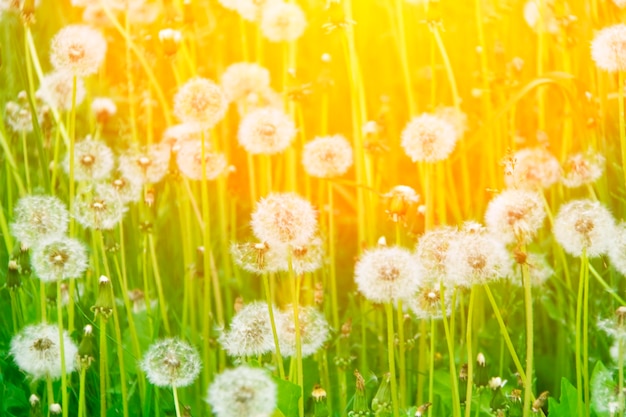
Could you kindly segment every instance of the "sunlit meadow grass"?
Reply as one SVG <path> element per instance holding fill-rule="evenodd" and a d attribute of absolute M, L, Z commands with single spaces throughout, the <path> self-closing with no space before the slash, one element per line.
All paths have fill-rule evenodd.
<path fill-rule="evenodd" d="M 625 416 L 626 291 L 626 123 L 624 115 L 624 75 L 626 71 L 626 1 L 612 0 L 0 0 L 0 353 L 0 416 L 215 416 L 219 417 L 512 416 Z"/>

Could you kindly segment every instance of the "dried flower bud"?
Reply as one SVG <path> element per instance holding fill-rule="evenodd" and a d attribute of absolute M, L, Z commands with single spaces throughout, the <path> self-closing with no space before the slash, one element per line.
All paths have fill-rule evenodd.
<path fill-rule="evenodd" d="M 95 312 L 95 316 L 101 315 L 105 320 L 109 318 L 113 311 L 114 301 L 113 291 L 112 286 L 110 279 L 105 276 L 101 276 L 99 280 L 99 284 L 98 295 L 95 304 L 91 307 L 91 311 Z"/>
<path fill-rule="evenodd" d="M 159 39 L 163 48 L 164 53 L 168 56 L 174 56 L 178 50 L 179 45 L 182 39 L 182 35 L 180 31 L 169 28 L 159 30 Z"/>

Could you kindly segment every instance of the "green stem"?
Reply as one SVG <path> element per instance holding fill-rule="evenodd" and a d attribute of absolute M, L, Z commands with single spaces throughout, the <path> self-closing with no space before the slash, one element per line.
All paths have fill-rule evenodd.
<path fill-rule="evenodd" d="M 526 374 L 524 390 L 524 407 L 523 412 L 525 417 L 529 416 L 530 414 L 531 399 L 533 394 L 533 365 L 534 353 L 533 344 L 534 340 L 532 294 L 532 290 L 530 276 L 528 270 L 528 264 L 524 263 L 522 266 L 522 276 L 524 289 L 526 328 Z"/>
<path fill-rule="evenodd" d="M 436 326 L 435 318 L 430 319 L 431 324 L 430 349 L 429 372 L 429 403 L 433 404 L 434 398 L 434 372 L 435 350 Z M 428 417 L 432 417 L 433 407 L 431 406 L 428 410 Z"/>
<path fill-rule="evenodd" d="M 264 272 L 263 277 L 263 283 L 267 301 L 270 320 L 275 347 L 275 354 L 280 378 L 285 380 L 285 374 L 282 356 L 281 355 L 279 341 L 275 321 L 272 296 L 271 294 L 269 280 L 269 274 Z"/>
<path fill-rule="evenodd" d="M 402 309 L 402 301 L 398 300 L 396 311 L 397 311 L 398 331 L 398 337 L 399 355 L 398 359 L 399 373 L 399 392 L 398 402 L 404 409 L 407 403 L 406 392 L 406 383 L 407 385 L 406 376 L 406 364 L 405 349 L 404 326 L 404 313 Z"/>
<path fill-rule="evenodd" d="M 467 360 L 467 379 L 466 400 L 465 417 L 471 417 L 471 410 L 473 387 L 473 380 L 474 358 L 472 347 L 473 342 L 472 337 L 472 326 L 475 295 L 475 288 L 472 286 L 470 290 L 470 294 L 468 310 L 466 334 Z"/>
<path fill-rule="evenodd" d="M 335 240 L 334 202 L 333 189 L 333 185 L 331 182 L 327 182 L 328 198 L 328 237 L 330 262 L 329 266 L 330 284 L 331 303 L 333 326 L 335 329 L 339 329 L 338 300 L 337 293 L 336 272 L 335 255 L 336 257 Z"/>
<path fill-rule="evenodd" d="M 457 375 L 455 361 L 455 353 L 451 331 L 451 327 L 448 322 L 447 315 L 447 310 L 445 300 L 445 290 L 443 281 L 440 281 L 440 292 L 441 296 L 440 298 L 444 328 L 449 356 L 449 364 L 452 395 L 452 405 L 454 417 L 461 417 L 460 399 L 459 396 Z"/>
<path fill-rule="evenodd" d="M 296 346 L 297 383 L 300 389 L 300 396 L 298 402 L 299 417 L 303 417 L 304 415 L 303 369 L 302 358 L 301 333 L 299 318 L 299 306 L 300 278 L 295 276 L 293 268 L 292 257 L 292 253 L 290 248 L 288 261 L 289 267 L 289 278 L 292 288 L 292 304 L 293 308 L 295 332 Z"/>
<path fill-rule="evenodd" d="M 619 79 L 618 88 L 618 95 L 619 117 L 619 129 L 621 152 L 622 163 L 622 167 L 624 178 L 626 184 L 626 125 L 624 109 L 624 71 L 619 70 L 618 73 L 618 81 Z"/>
<path fill-rule="evenodd" d="M 577 299 L 576 316 L 575 348 L 576 362 L 577 399 L 578 411 L 581 415 L 584 415 L 583 408 L 584 408 L 583 395 L 582 364 L 581 356 L 582 346 L 581 335 L 583 302 L 584 298 L 584 274 L 582 262 L 585 256 L 584 252 L 581 256 L 581 262 L 579 282 Z"/>
<path fill-rule="evenodd" d="M 30 176 L 30 171 L 28 157 L 28 151 L 27 136 L 25 131 L 21 131 L 20 134 L 22 141 L 23 153 L 23 157 L 25 173 L 27 189 L 28 193 L 32 193 L 32 188 Z"/>
<path fill-rule="evenodd" d="M 83 367 L 80 371 L 80 379 L 79 394 L 79 398 L 78 417 L 85 417 L 85 381 L 86 371 L 87 369 Z"/>
<path fill-rule="evenodd" d="M 590 415 L 590 387 L 589 364 L 589 270 L 588 268 L 589 262 L 585 251 L 582 252 L 581 262 L 582 278 L 584 283 L 583 306 L 583 370 L 584 390 L 585 412 L 586 417 Z"/>
<path fill-rule="evenodd" d="M 161 316 L 164 326 L 165 332 L 170 335 L 170 329 L 168 317 L 166 309 L 166 305 L 158 263 L 156 253 L 154 242 L 154 238 L 152 234 L 148 234 L 148 240 L 154 277 L 159 299 L 159 305 Z"/>
<path fill-rule="evenodd" d="M 99 354 L 99 372 L 100 394 L 100 416 L 105 417 L 107 414 L 107 377 L 108 373 L 107 362 L 107 355 L 106 330 L 107 320 L 102 314 L 100 317 Z"/>
<path fill-rule="evenodd" d="M 395 360 L 394 333 L 393 307 L 390 301 L 389 303 L 385 303 L 385 309 L 387 321 L 387 332 L 388 364 L 390 372 L 391 394 L 391 399 L 393 407 L 393 417 L 400 417 L 399 409 L 398 390 L 396 377 Z"/>
<path fill-rule="evenodd" d="M 67 390 L 67 378 L 65 354 L 64 337 L 63 315 L 62 308 L 62 297 L 61 282 L 60 280 L 56 282 L 57 286 L 57 319 L 59 334 L 59 347 L 61 363 L 61 382 L 62 404 L 61 402 L 63 417 L 68 417 L 69 413 L 69 394 Z"/>
<path fill-rule="evenodd" d="M 177 388 L 178 387 L 174 386 L 172 388 L 173 392 L 174 402 L 176 414 L 176 417 L 181 417 L 180 406 L 178 397 Z"/>

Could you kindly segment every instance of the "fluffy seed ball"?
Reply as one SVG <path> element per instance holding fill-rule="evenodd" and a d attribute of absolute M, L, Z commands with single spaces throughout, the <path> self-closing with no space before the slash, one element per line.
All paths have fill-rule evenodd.
<path fill-rule="evenodd" d="M 223 72 L 221 79 L 221 85 L 226 96 L 229 102 L 237 101 L 242 99 L 254 92 L 258 92 L 270 87 L 270 74 L 268 70 L 259 64 L 253 63 L 240 62 L 232 64 Z"/>
<path fill-rule="evenodd" d="M 274 347 L 274 343 L 268 306 L 265 302 L 254 302 L 244 306 L 233 318 L 230 325 L 230 330 L 223 333 L 219 340 L 225 351 L 231 356 L 243 357 L 250 356 L 255 357 L 273 351 Z M 273 309 L 275 314 L 279 311 L 275 306 Z"/>
<path fill-rule="evenodd" d="M 75 239 L 67 237 L 62 237 L 47 241 L 35 247 L 32 255 L 31 262 L 35 273 L 38 278 L 43 281 L 48 282 L 67 279 L 79 278 L 83 274 L 87 267 L 88 263 L 86 250 L 83 244 Z"/>
<path fill-rule="evenodd" d="M 174 98 L 174 115 L 183 122 L 195 123 L 199 123 L 206 128 L 211 128 L 222 119 L 227 109 L 227 103 L 226 98 L 220 86 L 208 79 L 197 77 L 191 79 L 181 86 Z"/>
<path fill-rule="evenodd" d="M 72 77 L 65 72 L 55 71 L 43 77 L 40 88 L 36 91 L 36 96 L 45 102 L 50 106 L 59 110 L 70 110 L 72 106 L 73 84 Z M 77 78 L 76 83 L 75 102 L 76 106 L 80 105 L 85 98 L 86 92 L 85 86 L 82 78 Z"/>
<path fill-rule="evenodd" d="M 527 243 L 531 240 L 543 223 L 546 216 L 542 200 L 539 194 L 535 192 L 522 190 L 506 190 L 491 200 L 487 208 L 485 215 L 485 222 L 489 231 L 505 243 L 511 243 L 515 241 Z"/>
<path fill-rule="evenodd" d="M 108 230 L 112 229 L 121 221 L 126 210 L 126 208 L 119 196 L 117 190 L 112 184 L 102 183 L 91 187 L 86 187 L 77 193 L 74 208 L 74 216 L 78 222 L 86 228 L 100 230 Z"/>
<path fill-rule="evenodd" d="M 413 162 L 436 162 L 446 159 L 454 149 L 457 141 L 457 132 L 455 127 L 450 123 L 440 117 L 428 114 L 423 114 L 412 119 L 407 125 L 403 131 L 401 137 L 401 143 L 407 155 L 411 158 Z"/>
<path fill-rule="evenodd" d="M 553 232 L 556 240 L 566 252 L 573 256 L 581 256 L 585 249 L 587 257 L 595 257 L 605 254 L 613 243 L 616 236 L 616 228 L 613 216 L 601 203 L 588 199 L 571 201 L 561 206 L 554 220 Z"/>
<path fill-rule="evenodd" d="M 23 245 L 29 248 L 35 246 L 43 241 L 63 236 L 67 230 L 69 219 L 69 214 L 64 203 L 54 196 L 26 196 L 19 199 L 14 209 L 14 218 L 11 224 L 11 231 L 14 237 Z"/>
<path fill-rule="evenodd" d="M 569 156 L 565 162 L 563 168 L 564 173 L 561 182 L 562 180 L 563 185 L 569 188 L 574 188 L 593 183 L 603 175 L 605 159 L 602 155 L 595 153 L 578 153 Z"/>
<path fill-rule="evenodd" d="M 254 235 L 262 242 L 266 242 L 270 245 L 290 245 L 294 247 L 307 245 L 315 234 L 317 230 L 316 212 L 308 201 L 293 193 L 273 193 L 259 202 L 255 211 L 252 215 L 251 223 Z"/>
<path fill-rule="evenodd" d="M 305 14 L 298 4 L 282 2 L 272 2 L 263 9 L 260 27 L 263 35 L 272 42 L 293 41 L 297 39 L 304 33 L 307 24 Z"/>
<path fill-rule="evenodd" d="M 154 342 L 149 348 L 140 364 L 142 370 L 145 372 L 148 379 L 152 384 L 161 387 L 184 387 L 193 383 L 199 374 L 202 366 L 200 356 L 195 348 L 188 343 L 176 338 L 170 338 Z"/>
<path fill-rule="evenodd" d="M 505 175 L 505 182 L 508 187 L 536 191 L 540 189 L 549 187 L 561 179 L 561 168 L 557 159 L 549 152 L 543 148 L 526 148 L 520 150 L 513 155 Z"/>
<path fill-rule="evenodd" d="M 224 371 L 215 378 L 208 390 L 207 402 L 211 405 L 213 412 L 219 417 L 240 417 L 244 416 L 255 417 L 270 417 L 277 406 L 277 385 L 263 369 L 241 366 L 234 369 Z"/>
<path fill-rule="evenodd" d="M 112 151 L 104 142 L 87 137 L 86 139 L 75 144 L 74 153 L 74 179 L 77 181 L 95 181 L 104 179 L 108 177 L 115 164 L 114 156 Z M 69 175 L 70 156 L 68 152 L 64 162 L 64 169 Z"/>
<path fill-rule="evenodd" d="M 169 147 L 165 144 L 158 144 L 142 149 L 130 149 L 119 157 L 119 170 L 123 176 L 136 183 L 142 184 L 147 183 L 157 183 L 166 175 L 169 167 L 170 153 Z"/>
<path fill-rule="evenodd" d="M 598 32 L 591 43 L 591 56 L 598 68 L 611 72 L 623 71 L 626 70 L 626 24 L 618 24 L 603 29 Z"/>
<path fill-rule="evenodd" d="M 86 25 L 69 25 L 59 31 L 52 40 L 50 60 L 54 68 L 59 71 L 64 71 L 76 76 L 86 76 L 97 72 L 106 54 L 107 44 L 102 34 L 98 31 Z"/>
<path fill-rule="evenodd" d="M 242 147 L 248 152 L 252 154 L 273 154 L 281 152 L 287 148 L 295 137 L 296 129 L 292 120 L 281 110 L 273 108 L 263 108 L 252 112 L 245 116 L 240 124 L 238 132 L 238 140 Z"/>
<path fill-rule="evenodd" d="M 319 350 L 326 341 L 329 335 L 329 326 L 323 314 L 314 307 L 306 306 L 300 306 L 298 310 L 298 315 L 300 331 L 302 356 L 305 357 L 313 354 Z M 282 356 L 287 357 L 296 356 L 296 329 L 293 308 L 289 304 L 281 314 L 276 317 L 278 338 Z"/>
<path fill-rule="evenodd" d="M 24 327 L 11 341 L 10 352 L 19 368 L 36 380 L 46 378 L 57 379 L 62 376 L 62 370 L 59 331 L 57 325 L 41 324 Z M 65 373 L 70 375 L 76 368 L 75 358 L 79 350 L 66 330 L 63 335 L 65 362 Z"/>
<path fill-rule="evenodd" d="M 609 247 L 609 256 L 611 263 L 615 269 L 621 273 L 621 274 L 626 276 L 626 224 L 622 223 L 617 227 L 613 244 Z"/>
<path fill-rule="evenodd" d="M 178 168 L 187 178 L 194 180 L 203 180 L 202 145 L 202 141 L 187 141 L 180 144 L 176 157 Z M 205 145 L 204 156 L 204 177 L 208 180 L 215 180 L 220 174 L 224 172 L 228 165 L 225 155 L 221 153 L 210 151 L 208 145 Z"/>
<path fill-rule="evenodd" d="M 306 172 L 312 177 L 325 178 L 330 178 L 340 176 L 346 173 L 353 163 L 353 153 L 349 142 L 342 135 L 335 135 L 326 137 L 319 137 L 308 143 L 304 146 L 302 160 Z"/>
<path fill-rule="evenodd" d="M 447 273 L 447 258 L 449 254 L 448 250 L 453 241 L 456 239 L 459 232 L 456 228 L 448 226 L 442 226 L 425 232 L 419 239 L 416 246 L 415 257 L 416 261 L 425 271 L 426 276 L 432 281 L 436 282 L 441 279 L 445 280 Z"/>
<path fill-rule="evenodd" d="M 408 250 L 400 247 L 378 247 L 365 252 L 358 261 L 355 267 L 355 280 L 358 289 L 367 299 L 377 303 L 387 303 L 394 302 L 411 293 L 415 292 L 420 281 L 421 274 Z"/>

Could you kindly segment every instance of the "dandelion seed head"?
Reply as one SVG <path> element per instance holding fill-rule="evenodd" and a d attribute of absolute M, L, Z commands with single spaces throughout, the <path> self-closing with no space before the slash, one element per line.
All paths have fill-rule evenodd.
<path fill-rule="evenodd" d="M 554 276 L 554 271 L 547 261 L 544 255 L 537 253 L 527 253 L 525 263 L 528 269 L 528 275 L 532 286 L 536 287 L 540 287 L 544 285 L 548 279 Z M 511 282 L 518 286 L 523 286 L 522 275 L 522 264 L 516 263 L 514 266 L 514 273 L 511 277 Z"/>
<path fill-rule="evenodd" d="M 58 198 L 51 196 L 26 196 L 19 199 L 14 209 L 14 217 L 11 226 L 11 231 L 14 237 L 23 245 L 29 248 L 35 246 L 42 241 L 63 236 L 67 231 L 69 220 L 69 214 L 65 205 Z"/>
<path fill-rule="evenodd" d="M 418 264 L 424 269 L 425 275 L 435 280 L 442 280 L 446 281 L 449 250 L 450 245 L 454 242 L 457 237 L 459 232 L 456 228 L 449 226 L 442 226 L 426 231 L 418 240 L 414 256 Z"/>
<path fill-rule="evenodd" d="M 542 13 L 541 8 L 542 0 L 528 0 L 524 6 L 523 13 L 524 19 L 528 25 L 533 31 L 538 32 L 541 30 L 541 25 L 543 25 L 543 30 L 548 33 L 555 34 L 559 33 L 559 21 L 550 7 L 546 3 L 543 8 L 544 9 L 543 24 L 540 20 Z"/>
<path fill-rule="evenodd" d="M 177 118 L 183 122 L 188 123 L 198 123 L 207 128 L 211 128 L 223 118 L 227 109 L 227 101 L 221 87 L 211 80 L 199 77 L 195 77 L 186 82 L 183 86 L 180 87 L 174 98 L 174 113 Z"/>
<path fill-rule="evenodd" d="M 569 156 L 564 164 L 563 170 L 564 172 L 561 180 L 564 185 L 569 188 L 574 188 L 593 183 L 602 176 L 604 169 L 605 158 L 601 155 L 597 153 L 578 153 Z"/>
<path fill-rule="evenodd" d="M 283 151 L 290 145 L 296 134 L 295 123 L 281 110 L 273 108 L 263 108 L 249 113 L 241 121 L 238 132 L 238 139 L 241 146 L 248 152 L 252 154 L 275 154 Z"/>
<path fill-rule="evenodd" d="M 591 44 L 591 56 L 597 67 L 605 71 L 614 72 L 626 70 L 626 24 L 617 24 L 605 28 L 597 32 Z"/>
<path fill-rule="evenodd" d="M 44 324 L 31 325 L 24 328 L 11 339 L 10 352 L 19 368 L 35 380 L 39 380 L 48 377 L 55 380 L 62 376 L 59 330 L 57 325 Z M 76 368 L 75 358 L 78 351 L 77 346 L 65 330 L 63 336 L 66 375 L 72 373 Z"/>
<path fill-rule="evenodd" d="M 463 230 L 451 243 L 448 249 L 446 270 L 450 281 L 459 287 L 470 287 L 474 285 L 480 285 L 508 277 L 512 274 L 512 263 L 509 255 L 503 243 L 492 235 L 484 231 L 471 233 Z"/>
<path fill-rule="evenodd" d="M 202 365 L 199 353 L 196 348 L 184 341 L 177 338 L 167 338 L 153 343 L 148 349 L 140 363 L 141 369 L 145 372 L 148 379 L 153 385 L 161 387 L 184 387 L 193 383 L 199 375 Z"/>
<path fill-rule="evenodd" d="M 86 187 L 79 191 L 76 196 L 74 206 L 74 216 L 79 223 L 84 227 L 88 229 L 103 230 L 108 230 L 112 229 L 122 220 L 123 216 L 127 209 L 114 186 L 108 183 L 102 183 L 91 187 Z"/>
<path fill-rule="evenodd" d="M 252 368 L 244 365 L 233 369 L 227 370 L 216 376 L 208 390 L 207 401 L 212 406 L 212 411 L 219 417 L 239 417 L 243 416 L 256 417 L 270 417 L 276 408 L 278 390 L 276 384 L 266 372 L 259 368 Z"/>
<path fill-rule="evenodd" d="M 143 183 L 141 182 L 133 181 L 127 177 L 123 176 L 120 172 L 116 172 L 108 182 L 112 187 L 115 192 L 117 197 L 123 204 L 127 204 L 131 202 L 135 202 L 140 201 Z"/>
<path fill-rule="evenodd" d="M 42 78 L 40 88 L 36 91 L 36 96 L 52 107 L 62 111 L 70 110 L 72 106 L 72 96 L 73 84 L 72 77 L 63 72 L 57 71 L 46 75 Z M 76 93 L 75 102 L 76 106 L 80 105 L 83 101 L 86 95 L 86 90 L 82 78 L 77 78 L 76 83 Z"/>
<path fill-rule="evenodd" d="M 46 241 L 36 246 L 33 251 L 31 261 L 35 274 L 39 279 L 45 282 L 60 281 L 66 279 L 80 278 L 88 266 L 87 252 L 84 245 L 79 241 L 75 239 L 67 237 L 58 237 Z"/>
<path fill-rule="evenodd" d="M 390 191 L 382 196 L 386 201 L 386 207 L 385 211 L 392 221 L 396 222 L 405 217 L 411 207 L 416 205 L 419 201 L 419 196 L 413 188 L 403 185 L 398 185 L 393 187 Z"/>
<path fill-rule="evenodd" d="M 303 246 L 309 243 L 317 231 L 316 211 L 308 201 L 293 193 L 273 193 L 259 202 L 256 209 L 252 214 L 251 223 L 254 235 L 262 242 L 266 242 L 270 245 L 289 245 L 293 247 Z"/>
<path fill-rule="evenodd" d="M 614 268 L 620 273 L 626 277 L 626 223 L 620 223 L 616 228 L 615 233 L 612 244 L 609 247 L 608 255 L 611 263 Z"/>
<path fill-rule="evenodd" d="M 283 106 L 283 100 L 281 95 L 268 86 L 268 87 L 261 88 L 256 91 L 252 92 L 241 98 L 236 102 L 239 115 L 243 117 L 257 110 L 268 108 L 272 108 L 278 110 L 282 110 Z"/>
<path fill-rule="evenodd" d="M 406 297 L 403 301 L 408 308 L 413 312 L 416 318 L 421 319 L 439 319 L 443 317 L 442 311 L 441 298 L 441 293 L 439 283 L 435 280 L 432 282 L 422 282 L 414 293 Z M 444 289 L 444 303 L 447 316 L 451 314 L 452 299 L 454 288 L 448 287 Z"/>
<path fill-rule="evenodd" d="M 203 131 L 202 125 L 195 123 L 183 123 L 175 125 L 169 127 L 163 132 L 161 142 L 163 144 L 167 144 L 170 150 L 177 153 L 182 143 L 188 141 L 199 141 L 203 139 L 203 136 L 208 139 L 209 133 Z"/>
<path fill-rule="evenodd" d="M 6 121 L 13 131 L 27 133 L 32 132 L 33 128 L 33 123 L 32 115 L 26 95 L 19 94 L 17 102 L 11 100 L 5 104 L 5 111 Z"/>
<path fill-rule="evenodd" d="M 274 42 L 293 41 L 301 37 L 305 30 L 307 25 L 306 17 L 301 7 L 294 3 L 288 3 L 280 1 L 271 1 L 263 10 L 260 24 L 261 32 L 269 41 Z"/>
<path fill-rule="evenodd" d="M 299 306 L 298 311 L 298 315 L 300 330 L 302 357 L 310 356 L 317 352 L 324 344 L 328 338 L 329 334 L 329 326 L 327 321 L 322 313 L 314 307 L 308 306 Z M 293 307 L 289 304 L 282 313 L 275 317 L 280 349 L 282 357 L 290 357 L 296 355 L 296 330 L 294 318 Z"/>
<path fill-rule="evenodd" d="M 97 72 L 105 57 L 107 49 L 107 43 L 101 32 L 86 25 L 67 25 L 57 33 L 52 40 L 50 56 L 51 62 L 54 68 L 58 71 L 63 71 L 75 76 L 83 77 L 93 74 Z"/>
<path fill-rule="evenodd" d="M 262 91 L 270 86 L 270 74 L 268 69 L 256 63 L 239 62 L 229 65 L 221 76 L 221 85 L 226 97 L 229 102 L 238 101 L 244 99 L 249 95 L 253 93 Z"/>
<path fill-rule="evenodd" d="M 408 294 L 416 291 L 421 279 L 421 271 L 417 268 L 410 252 L 403 248 L 395 246 L 380 246 L 364 252 L 355 267 L 355 280 L 358 289 L 368 300 L 378 303 L 388 303 L 395 302 Z"/>
<path fill-rule="evenodd" d="M 203 162 L 202 141 L 186 141 L 179 144 L 179 149 L 176 156 L 178 168 L 183 175 L 192 180 L 203 180 Z M 208 150 L 208 146 L 205 145 L 204 156 L 204 177 L 208 180 L 214 180 L 226 170 L 228 164 L 224 154 Z"/>
<path fill-rule="evenodd" d="M 411 158 L 413 162 L 434 162 L 445 160 L 454 149 L 458 138 L 456 127 L 441 117 L 429 114 L 424 114 L 415 117 L 407 124 L 402 133 L 401 138 L 401 144 L 404 149 L 406 154 Z"/>
<path fill-rule="evenodd" d="M 613 2 L 618 8 L 622 8 L 626 7 L 626 0 L 613 0 Z"/>
<path fill-rule="evenodd" d="M 142 149 L 131 148 L 119 157 L 119 171 L 125 177 L 136 183 L 157 183 L 168 173 L 170 154 L 169 147 L 165 144 L 156 144 Z"/>
<path fill-rule="evenodd" d="M 487 208 L 485 215 L 485 222 L 490 233 L 500 239 L 505 243 L 519 242 L 528 243 L 535 235 L 538 229 L 542 226 L 546 216 L 542 199 L 537 192 L 522 190 L 510 189 L 502 192 L 491 200 Z"/>
<path fill-rule="evenodd" d="M 456 134 L 457 139 L 463 137 L 468 128 L 468 124 L 467 115 L 462 111 L 456 107 L 452 106 L 443 106 L 445 107 L 440 107 L 435 110 L 435 116 L 436 116 L 446 121 L 454 127 Z"/>
<path fill-rule="evenodd" d="M 219 339 L 220 343 L 229 356 L 245 357 L 249 356 L 254 357 L 273 351 L 275 346 L 274 343 L 268 306 L 265 302 L 253 302 L 244 306 L 232 319 L 229 330 L 222 333 Z M 279 311 L 275 306 L 273 311 Z"/>
<path fill-rule="evenodd" d="M 346 173 L 353 163 L 353 153 L 351 145 L 346 138 L 341 135 L 334 135 L 325 137 L 318 137 L 304 145 L 302 160 L 305 170 L 311 177 L 326 178 L 330 178 L 340 176 Z"/>
<path fill-rule="evenodd" d="M 97 97 L 92 100 L 91 106 L 91 110 L 94 115 L 99 122 L 103 122 L 114 116 L 117 112 L 117 107 L 114 101 L 107 97 Z"/>
<path fill-rule="evenodd" d="M 560 180 L 561 176 L 561 168 L 557 159 L 549 152 L 543 148 L 538 147 L 536 148 L 527 148 L 517 151 L 512 157 L 512 163 L 505 175 L 505 182 L 508 188 L 513 188 L 524 189 L 532 191 L 536 191 L 543 188 L 547 188 Z"/>
<path fill-rule="evenodd" d="M 62 408 L 60 404 L 58 403 L 52 403 L 54 404 L 50 404 L 49 409 L 50 413 L 53 414 L 57 415 L 62 413 Z"/>
<path fill-rule="evenodd" d="M 616 236 L 616 228 L 614 218 L 607 208 L 597 201 L 584 199 L 571 201 L 562 205 L 554 220 L 553 232 L 556 240 L 566 252 L 573 256 L 581 256 L 584 250 L 588 257 L 596 257 L 607 253 Z"/>
<path fill-rule="evenodd" d="M 114 155 L 110 148 L 103 142 L 99 140 L 94 140 L 89 136 L 84 140 L 76 143 L 74 149 L 74 180 L 79 181 L 96 181 L 105 179 L 110 175 L 115 163 Z M 71 155 L 67 154 L 63 164 L 65 170 L 69 175 L 70 156 Z"/>

